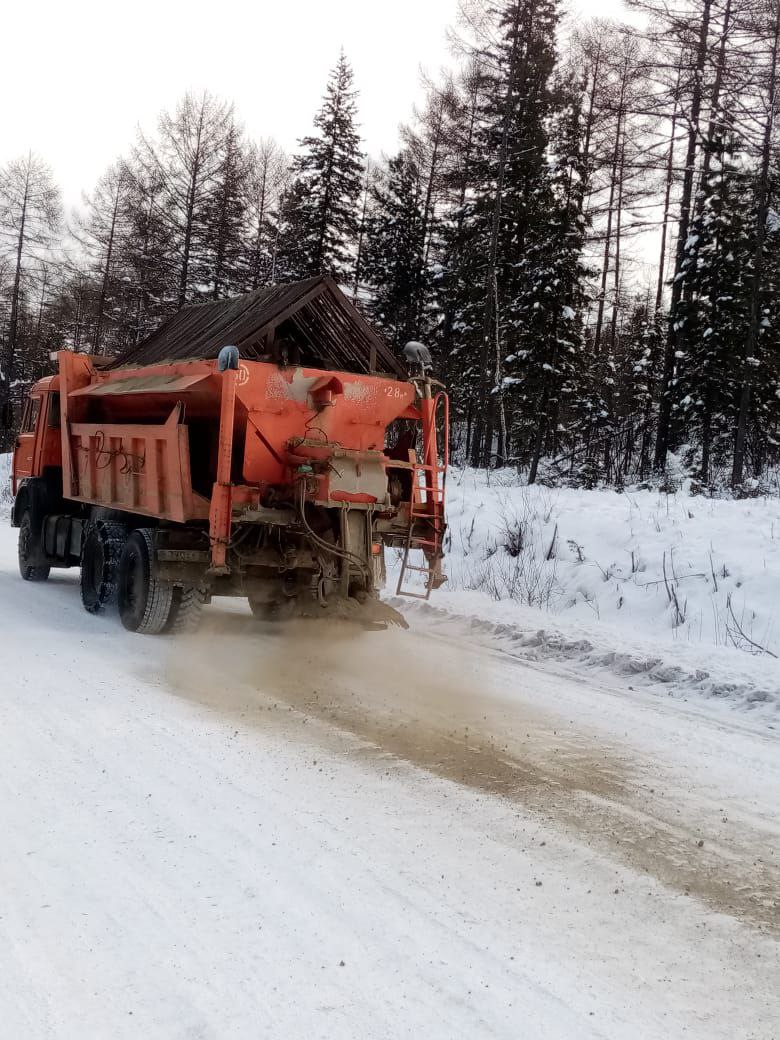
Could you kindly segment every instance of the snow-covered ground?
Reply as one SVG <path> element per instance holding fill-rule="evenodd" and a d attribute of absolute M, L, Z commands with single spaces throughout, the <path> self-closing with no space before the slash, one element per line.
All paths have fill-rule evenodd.
<path fill-rule="evenodd" d="M 9 515 L 13 501 L 10 484 L 11 454 L 0 454 L 0 522 Z"/>
<path fill-rule="evenodd" d="M 447 486 L 449 542 L 445 567 L 450 580 L 431 600 L 431 608 L 470 618 L 530 658 L 577 660 L 580 666 L 633 676 L 636 683 L 676 695 L 704 695 L 762 711 L 768 720 L 777 719 L 780 694 L 780 499 L 714 500 L 678 492 L 553 489 L 520 485 L 512 471 L 491 473 L 452 470 Z"/>
<path fill-rule="evenodd" d="M 514 613 L 506 632 L 486 631 L 443 612 L 412 611 L 410 630 L 373 633 L 303 625 L 266 631 L 236 602 L 214 604 L 199 635 L 175 639 L 130 636 L 113 617 L 94 618 L 81 611 L 76 572 L 55 572 L 46 584 L 23 584 L 16 571 L 15 530 L 0 527 L 0 724 L 4 738 L 0 767 L 0 979 L 2 1036 L 31 1038 L 356 1038 L 489 1038 L 771 1040 L 780 1036 L 780 739 L 767 704 L 750 714 L 726 711 L 712 699 L 666 697 L 569 658 L 524 661 Z M 447 591 L 459 611 L 466 593 Z M 493 602 L 474 591 L 479 610 Z"/>

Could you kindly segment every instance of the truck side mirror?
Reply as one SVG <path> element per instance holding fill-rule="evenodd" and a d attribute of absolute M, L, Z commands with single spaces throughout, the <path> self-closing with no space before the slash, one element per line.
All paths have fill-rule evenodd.
<path fill-rule="evenodd" d="M 14 409 L 12 403 L 9 401 L 4 402 L 0 411 L 0 424 L 5 431 L 12 430 L 14 427 Z"/>

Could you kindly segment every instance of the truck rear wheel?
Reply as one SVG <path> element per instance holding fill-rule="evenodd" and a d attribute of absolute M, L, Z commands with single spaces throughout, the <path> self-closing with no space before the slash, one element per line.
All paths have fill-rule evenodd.
<path fill-rule="evenodd" d="M 151 529 L 137 529 L 131 533 L 123 549 L 119 564 L 118 581 L 118 602 L 121 621 L 125 628 L 132 632 L 148 634 L 159 634 L 166 630 L 171 614 L 174 595 L 174 585 L 158 581 L 153 575 L 154 537 Z"/>
<path fill-rule="evenodd" d="M 118 566 L 127 535 L 125 526 L 114 523 L 98 523 L 90 527 L 85 539 L 82 551 L 80 583 L 82 604 L 89 613 L 98 614 L 116 601 L 117 595 Z"/>
<path fill-rule="evenodd" d="M 195 631 L 200 623 L 204 601 L 204 591 L 196 586 L 178 586 L 173 589 L 171 609 L 165 631 L 172 634 L 176 634 Z"/>
<path fill-rule="evenodd" d="M 33 564 L 29 561 L 39 558 L 40 552 L 39 540 L 33 532 L 30 510 L 24 510 L 20 522 L 18 541 L 18 557 L 20 574 L 24 580 L 39 582 L 48 579 L 51 568 L 47 565 Z"/>

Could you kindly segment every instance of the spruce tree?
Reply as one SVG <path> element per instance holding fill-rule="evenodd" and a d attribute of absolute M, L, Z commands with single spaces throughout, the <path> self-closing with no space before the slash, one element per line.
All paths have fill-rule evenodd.
<path fill-rule="evenodd" d="M 585 225 L 582 211 L 584 178 L 583 161 L 579 145 L 580 115 L 578 94 L 566 84 L 558 84 L 555 98 L 558 108 L 550 122 L 548 157 L 539 167 L 536 182 L 526 193 L 526 217 L 523 253 L 517 263 L 516 295 L 507 303 L 507 336 L 515 348 L 505 363 L 508 374 L 503 380 L 515 389 L 510 396 L 516 418 L 514 425 L 520 455 L 529 457 L 529 483 L 534 483 L 545 442 L 554 454 L 570 442 L 572 429 L 595 407 L 586 378 L 582 330 L 583 286 L 587 270 L 582 260 Z"/>
<path fill-rule="evenodd" d="M 662 349 L 664 333 L 662 314 L 652 311 L 647 303 L 643 302 L 636 308 L 631 316 L 625 354 L 628 364 L 626 379 L 628 386 L 626 393 L 627 405 L 624 416 L 632 423 L 632 433 L 639 436 L 639 476 L 643 480 L 652 466 L 651 451 L 652 439 L 661 375 Z"/>
<path fill-rule="evenodd" d="M 605 479 L 623 482 L 632 472 L 643 479 L 651 466 L 651 451 L 664 329 L 660 318 L 655 318 L 647 295 L 642 298 L 627 299 L 623 308 L 625 319 L 620 322 L 607 348 L 597 357 L 590 358 L 587 377 L 593 391 L 590 421 L 585 427 L 585 441 L 591 440 L 590 470 L 599 472 Z"/>
<path fill-rule="evenodd" d="M 567 238 L 570 233 L 562 219 L 557 229 L 548 224 L 552 191 L 548 166 L 549 120 L 558 103 L 554 87 L 555 37 L 558 17 L 556 0 L 505 0 L 489 9 L 495 36 L 486 41 L 480 56 L 477 125 L 471 173 L 472 181 L 461 262 L 468 273 L 463 283 L 470 289 L 461 309 L 461 321 L 474 340 L 478 384 L 471 454 L 473 465 L 487 464 L 494 456 L 494 440 L 499 463 L 506 455 L 506 443 L 503 396 L 508 383 L 504 378 L 505 357 L 522 358 L 529 344 L 520 342 L 523 326 L 531 315 L 535 285 L 549 274 L 544 257 L 546 234 Z M 550 392 L 543 392 L 536 405 L 545 410 Z"/>
<path fill-rule="evenodd" d="M 361 192 L 363 163 L 359 137 L 355 123 L 357 109 L 352 70 L 343 52 L 329 78 L 322 107 L 313 120 L 317 134 L 304 137 L 300 142 L 302 153 L 294 158 L 292 166 L 293 182 L 280 207 L 280 235 L 279 264 L 282 277 L 299 278 L 325 272 L 344 282 L 348 281 L 354 262 L 353 250 L 358 228 L 358 202 Z"/>
<path fill-rule="evenodd" d="M 371 290 L 370 313 L 393 341 L 400 345 L 410 339 L 427 338 L 420 320 L 427 279 L 424 268 L 425 231 L 423 207 L 424 199 L 419 168 L 406 149 L 388 161 L 386 170 L 381 171 L 371 189 L 371 207 L 366 223 L 366 240 L 362 265 L 362 278 Z"/>
<path fill-rule="evenodd" d="M 458 79 L 447 83 L 444 89 L 447 99 L 445 140 L 446 156 L 440 185 L 442 200 L 437 219 L 436 249 L 430 275 L 435 302 L 441 316 L 434 340 L 440 376 L 448 386 L 455 425 L 459 423 L 464 435 L 463 453 L 469 457 L 479 388 L 479 345 L 478 330 L 480 316 L 475 305 L 474 281 L 484 281 L 483 258 L 472 246 L 474 205 L 473 194 L 473 169 L 478 147 L 478 117 L 481 105 L 482 68 L 478 56 L 473 57 Z"/>
<path fill-rule="evenodd" d="M 681 300 L 677 316 L 685 335 L 679 340 L 686 346 L 677 352 L 677 377 L 672 386 L 673 402 L 672 413 L 681 432 L 689 442 L 696 442 L 700 450 L 700 480 L 710 481 L 713 452 L 722 455 L 735 422 L 737 407 L 738 360 L 749 325 L 749 289 L 752 276 L 753 235 L 755 224 L 754 201 L 750 174 L 741 167 L 734 141 L 726 148 L 719 146 L 717 158 L 711 158 L 709 173 L 701 189 L 702 196 L 686 242 L 680 272 Z"/>
<path fill-rule="evenodd" d="M 754 472 L 760 474 L 771 460 L 777 460 L 780 453 L 780 217 L 776 211 L 770 210 L 767 221 L 764 255 L 764 291 L 762 295 L 760 329 L 758 340 L 758 368 L 752 400 L 752 424 L 749 441 L 750 453 Z"/>
<path fill-rule="evenodd" d="M 249 280 L 249 269 L 245 237 L 247 214 L 247 193 L 249 178 L 249 159 L 238 127 L 231 124 L 226 134 L 219 168 L 216 173 L 214 187 L 204 209 L 204 246 L 202 258 L 202 283 L 210 286 L 209 295 L 215 299 L 244 291 Z"/>

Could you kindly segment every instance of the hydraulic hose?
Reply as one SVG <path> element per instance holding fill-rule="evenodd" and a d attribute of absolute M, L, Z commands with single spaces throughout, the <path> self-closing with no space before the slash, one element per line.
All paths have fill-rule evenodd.
<path fill-rule="evenodd" d="M 369 566 L 356 554 L 351 551 L 327 542 L 314 532 L 305 516 L 305 478 L 299 478 L 299 494 L 298 511 L 301 522 L 309 538 L 318 548 L 336 557 L 351 562 L 359 568 L 369 585 L 371 584 L 371 572 Z"/>

